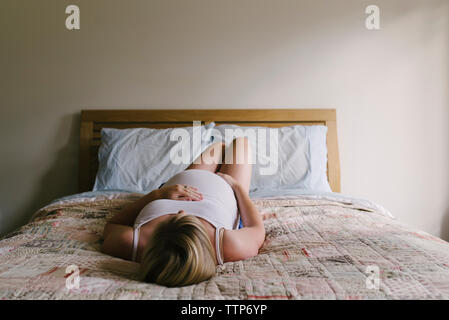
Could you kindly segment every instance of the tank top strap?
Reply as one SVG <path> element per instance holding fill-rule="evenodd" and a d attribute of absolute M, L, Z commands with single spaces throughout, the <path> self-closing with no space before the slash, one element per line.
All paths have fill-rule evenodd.
<path fill-rule="evenodd" d="M 133 240 L 132 257 L 132 261 L 136 261 L 138 245 L 139 241 L 139 231 L 140 227 L 134 227 L 133 234 Z"/>
<path fill-rule="evenodd" d="M 225 227 L 216 227 L 215 237 L 216 251 L 217 260 L 220 265 L 223 265 L 224 261 L 223 262 L 223 257 L 221 256 L 220 243 L 220 230 L 224 228 Z"/>

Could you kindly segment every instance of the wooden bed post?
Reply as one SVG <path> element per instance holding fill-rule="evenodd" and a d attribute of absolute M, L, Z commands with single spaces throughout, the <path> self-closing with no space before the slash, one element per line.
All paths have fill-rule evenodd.
<path fill-rule="evenodd" d="M 80 138 L 79 161 L 79 182 L 78 190 L 83 192 L 86 191 L 91 190 L 92 186 L 91 184 L 89 172 L 91 171 L 90 164 L 91 166 L 91 157 L 90 153 L 91 145 L 93 137 L 93 121 L 84 121 L 83 119 L 84 111 L 82 111 L 81 116 Z"/>

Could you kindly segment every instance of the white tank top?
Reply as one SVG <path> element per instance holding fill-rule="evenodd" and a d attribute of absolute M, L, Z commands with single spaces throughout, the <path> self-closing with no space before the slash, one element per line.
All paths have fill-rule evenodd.
<path fill-rule="evenodd" d="M 209 171 L 196 169 L 188 169 L 177 174 L 167 181 L 164 186 L 179 184 L 192 186 L 197 188 L 199 192 L 203 194 L 203 199 L 199 201 L 192 201 L 161 199 L 153 201 L 146 205 L 141 211 L 137 217 L 134 224 L 134 232 L 132 260 L 136 261 L 139 234 L 139 230 L 142 225 L 154 219 L 167 214 L 174 214 L 183 209 L 186 214 L 190 214 L 204 219 L 211 223 L 216 229 L 215 237 L 216 247 L 216 253 L 219 264 L 224 264 L 219 245 L 219 232 L 221 228 L 232 229 L 238 229 L 239 217 L 237 203 L 233 190 L 225 180 L 216 174 Z"/>

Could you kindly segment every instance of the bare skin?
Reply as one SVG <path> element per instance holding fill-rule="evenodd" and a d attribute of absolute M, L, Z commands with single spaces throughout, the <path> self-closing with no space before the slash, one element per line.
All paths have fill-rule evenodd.
<path fill-rule="evenodd" d="M 224 262 L 243 260 L 255 256 L 262 245 L 265 237 L 265 230 L 261 216 L 249 197 L 248 193 L 251 179 L 251 150 L 247 138 L 238 138 L 233 141 L 232 146 L 226 149 L 224 143 L 217 143 L 211 146 L 195 161 L 186 169 L 198 169 L 211 171 L 222 177 L 231 187 L 234 191 L 243 225 L 243 229 L 233 230 L 224 229 L 220 236 L 222 255 Z M 131 261 L 133 237 L 133 224 L 138 214 L 149 202 L 159 199 L 168 199 L 186 201 L 202 201 L 202 195 L 197 189 L 191 186 L 179 185 L 173 185 L 154 190 L 133 203 L 125 207 L 108 221 L 104 229 L 104 241 L 102 249 L 104 253 Z M 185 214 L 183 210 L 176 213 L 161 216 L 143 225 L 140 229 L 140 233 L 136 261 L 140 262 L 144 249 L 151 234 L 160 223 L 176 214 Z M 215 227 L 204 219 L 198 218 L 204 226 L 209 236 L 212 245 L 215 251 Z M 231 163 L 225 163 L 232 159 Z"/>

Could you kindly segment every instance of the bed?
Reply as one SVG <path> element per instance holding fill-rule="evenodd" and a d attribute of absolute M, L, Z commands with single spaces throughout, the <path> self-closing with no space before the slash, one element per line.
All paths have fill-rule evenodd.
<path fill-rule="evenodd" d="M 336 120 L 336 110 L 311 109 L 307 110 L 290 109 L 242 110 L 90 110 L 81 112 L 79 193 L 56 200 L 34 213 L 29 223 L 0 239 L 0 299 L 256 299 L 449 299 L 449 243 L 422 231 L 411 228 L 396 219 L 388 210 L 372 201 L 341 195 Z M 191 286 L 172 288 L 137 281 L 138 264 L 106 255 L 100 252 L 103 227 L 107 218 L 114 214 L 124 205 L 137 198 L 142 194 L 120 190 L 92 191 L 98 166 L 98 151 L 101 143 L 101 128 L 166 128 L 187 126 L 199 118 L 204 123 L 212 122 L 253 126 L 282 127 L 292 125 L 323 125 L 327 127 L 327 178 L 332 191 L 320 193 L 294 189 L 284 190 L 282 194 L 256 193 L 251 197 L 262 214 L 266 230 L 266 240 L 258 255 L 249 259 L 217 266 L 217 275 L 210 280 Z M 79 287 L 67 286 L 75 271 L 70 266 L 76 266 L 79 277 Z"/>

